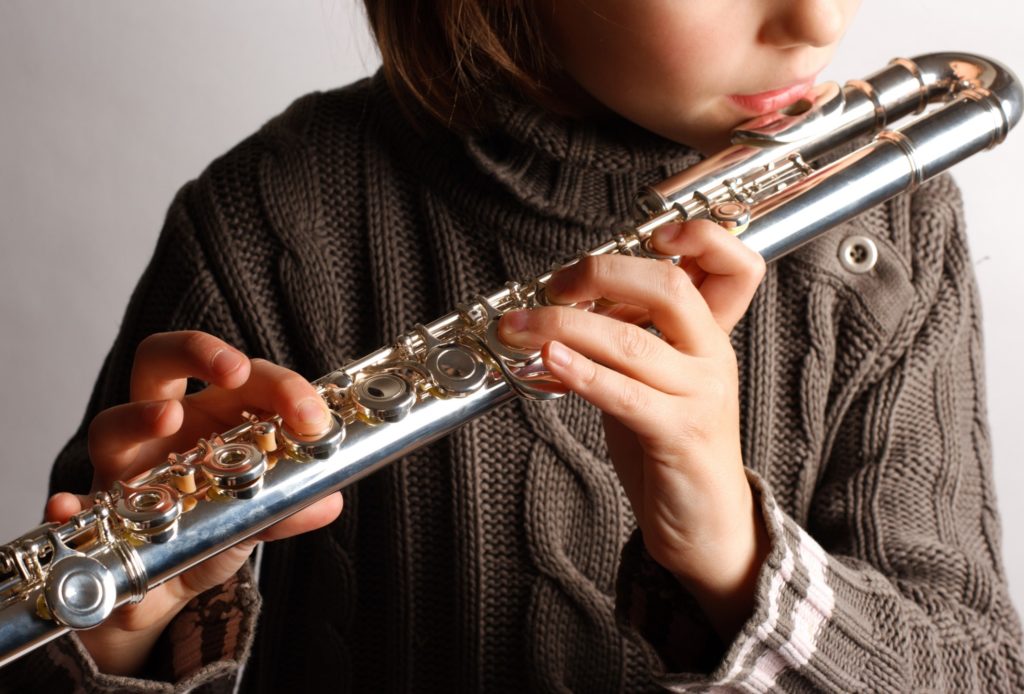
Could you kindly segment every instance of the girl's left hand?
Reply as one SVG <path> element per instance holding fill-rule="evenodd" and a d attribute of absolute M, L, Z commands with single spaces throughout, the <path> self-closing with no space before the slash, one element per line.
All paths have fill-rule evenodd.
<path fill-rule="evenodd" d="M 552 303 L 569 304 L 603 299 L 604 308 L 591 312 L 559 305 L 509 313 L 502 318 L 499 334 L 511 345 L 542 349 L 543 361 L 551 373 L 570 389 L 603 411 L 606 437 L 611 458 L 631 504 L 650 555 L 678 578 L 700 603 L 718 632 L 729 639 L 752 612 L 756 577 L 769 547 L 766 531 L 744 471 L 740 441 L 737 361 L 728 336 L 745 312 L 766 270 L 762 257 L 709 220 L 662 226 L 654 232 L 653 243 L 659 253 L 685 256 L 682 265 L 618 255 L 589 257 L 555 274 L 546 290 Z M 663 339 L 637 325 L 651 323 L 661 332 Z"/>

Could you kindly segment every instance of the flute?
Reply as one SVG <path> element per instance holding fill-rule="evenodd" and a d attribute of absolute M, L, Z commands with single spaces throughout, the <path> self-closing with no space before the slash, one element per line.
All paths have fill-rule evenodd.
<path fill-rule="evenodd" d="M 544 369 L 538 351 L 507 346 L 497 336 L 498 319 L 508 311 L 546 304 L 544 288 L 554 270 L 473 298 L 430 324 L 416 325 L 391 344 L 335 370 L 313 383 L 332 412 L 331 427 L 311 437 L 289 430 L 277 416 L 245 419 L 238 427 L 200 441 L 189 451 L 171 454 L 164 463 L 95 495 L 93 505 L 62 524 L 47 523 L 0 548 L 0 666 L 70 630 L 96 627 L 119 605 L 140 601 L 151 588 L 513 398 L 550 399 L 565 391 Z M 733 132 L 733 145 L 703 162 L 641 191 L 637 199 L 639 223 L 579 256 L 616 253 L 662 258 L 648 243 L 654 228 L 670 222 L 707 218 L 730 230 L 770 262 L 869 208 L 914 187 L 977 152 L 999 144 L 1021 117 L 1022 89 L 1015 76 L 998 62 L 967 54 L 945 53 L 898 60 L 866 79 L 819 85 L 797 104 L 750 121 Z M 870 239 L 843 247 L 841 262 L 860 268 L 871 254 Z M 873 134 L 870 142 L 828 166 L 815 165 L 823 156 Z M 897 131 L 889 125 L 906 117 L 912 121 Z"/>

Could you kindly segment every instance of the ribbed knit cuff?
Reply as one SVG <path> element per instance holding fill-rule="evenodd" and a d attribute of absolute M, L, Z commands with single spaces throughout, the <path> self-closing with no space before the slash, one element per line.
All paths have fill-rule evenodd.
<path fill-rule="evenodd" d="M 780 679 L 811 666 L 820 667 L 819 641 L 825 627 L 832 618 L 836 608 L 835 595 L 828 581 L 829 556 L 809 534 L 779 508 L 766 483 L 758 474 L 748 470 L 748 479 L 759 500 L 772 546 L 759 575 L 754 612 L 728 649 L 721 663 L 708 677 L 700 682 L 687 682 L 690 678 L 666 678 L 664 684 L 674 691 L 701 691 L 709 687 L 741 687 L 747 691 L 768 692 L 781 686 Z M 831 672 L 828 680 L 842 692 L 861 688 L 862 683 L 850 680 L 840 672 Z"/>
<path fill-rule="evenodd" d="M 35 658 L 47 658 L 47 671 L 60 670 L 60 681 L 70 683 L 75 691 L 97 692 L 151 692 L 172 693 L 211 690 L 228 690 L 250 652 L 261 601 L 251 570 L 247 563 L 236 575 L 221 585 L 193 599 L 171 622 L 155 646 L 145 674 L 141 677 L 116 676 L 99 672 L 93 659 L 74 633 L 51 642 Z"/>
<path fill-rule="evenodd" d="M 758 497 L 770 540 L 770 550 L 758 578 L 754 612 L 730 645 L 721 646 L 694 601 L 670 573 L 653 562 L 635 543 L 641 542 L 638 534 L 624 552 L 618 587 L 619 618 L 638 631 L 660 656 L 666 671 L 657 675 L 658 683 L 671 691 L 694 692 L 733 687 L 756 692 L 786 688 L 782 680 L 808 669 L 816 670 L 810 680 L 827 681 L 843 692 L 863 688 L 863 682 L 836 667 L 821 652 L 823 633 L 836 612 L 836 597 L 829 582 L 829 557 L 816 541 L 778 507 L 763 478 L 748 469 L 748 481 Z"/>
<path fill-rule="evenodd" d="M 675 577 L 656 562 L 646 551 L 641 533 L 638 529 L 632 535 L 622 551 L 616 589 L 616 611 L 618 620 L 629 628 L 636 630 L 655 651 L 668 672 L 709 673 L 721 659 L 725 646 L 717 636 L 700 607 L 690 593 L 683 589 Z"/>

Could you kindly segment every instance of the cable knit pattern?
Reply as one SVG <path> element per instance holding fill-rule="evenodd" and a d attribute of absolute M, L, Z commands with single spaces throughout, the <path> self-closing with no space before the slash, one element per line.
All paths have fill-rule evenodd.
<path fill-rule="evenodd" d="M 746 691 L 1007 691 L 1024 689 L 1019 624 L 1007 597 L 999 553 L 999 530 L 988 460 L 978 309 L 957 192 L 946 177 L 836 229 L 772 266 L 748 313 L 732 334 L 740 371 L 742 451 L 769 527 L 772 549 L 759 578 L 755 612 L 732 644 L 720 643 L 690 595 L 645 556 L 626 501 L 607 457 L 599 412 L 574 396 L 552 403 L 516 402 L 346 489 L 346 510 L 332 527 L 265 546 L 259 583 L 261 609 L 252 589 L 214 594 L 215 614 L 182 613 L 147 674 L 169 681 L 103 678 L 72 639 L 38 651 L 0 673 L 0 686 L 14 690 L 45 670 L 47 691 L 230 691 L 244 660 L 240 691 L 609 692 L 737 690 Z M 53 489 L 87 490 L 86 424 L 98 410 L 126 400 L 133 349 L 146 334 L 161 330 L 201 328 L 313 378 L 510 279 L 529 277 L 605 239 L 629 217 L 633 191 L 697 161 L 697 154 L 623 121 L 573 124 L 512 101 L 498 104 L 501 126 L 464 140 L 441 130 L 411 130 L 379 75 L 337 91 L 305 97 L 216 162 L 176 197 L 151 264 L 140 281 L 80 429 L 53 468 Z M 852 276 L 837 261 L 838 244 L 851 233 L 870 235 L 881 254 L 873 272 Z"/>
<path fill-rule="evenodd" d="M 771 397 L 779 412 L 798 414 L 805 445 L 786 444 L 786 455 L 810 455 L 796 465 L 767 464 L 783 453 L 767 438 L 753 460 L 752 485 L 759 492 L 773 547 L 760 576 L 756 612 L 713 669 L 665 675 L 660 682 L 673 691 L 1019 691 L 1024 687 L 1019 628 L 1001 576 L 995 508 L 989 473 L 979 341 L 980 313 L 968 259 L 958 194 L 948 178 L 941 178 L 912 198 L 901 198 L 888 206 L 889 218 L 906 220 L 915 234 L 915 245 L 858 221 L 861 233 L 871 231 L 882 257 L 873 275 L 845 278 L 821 273 L 835 263 L 822 242 L 797 254 L 791 262 L 821 278 L 801 292 L 809 351 L 791 363 L 801 400 L 788 407 L 782 389 Z M 687 661 L 685 646 L 656 611 L 681 590 L 652 569 L 631 569 L 644 564 L 632 550 L 619 581 L 621 616 L 642 630 L 670 663 Z M 868 282 L 885 282 L 889 291 L 881 295 Z M 645 585 L 658 587 L 657 600 Z"/>

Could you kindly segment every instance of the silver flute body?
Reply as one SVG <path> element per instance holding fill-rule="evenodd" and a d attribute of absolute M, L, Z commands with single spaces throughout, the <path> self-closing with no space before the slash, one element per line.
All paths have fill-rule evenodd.
<path fill-rule="evenodd" d="M 119 605 L 140 601 L 149 589 L 515 397 L 546 399 L 562 395 L 562 387 L 544 370 L 538 352 L 507 347 L 497 338 L 497 320 L 506 311 L 543 305 L 549 272 L 471 299 L 435 321 L 413 327 L 389 345 L 337 369 L 314 383 L 333 413 L 333 427 L 314 437 L 299 436 L 276 417 L 243 416 L 239 427 L 200 441 L 191 451 L 171 454 L 165 462 L 94 497 L 94 504 L 63 524 L 44 524 L 0 548 L 0 666 L 70 630 L 97 626 Z M 867 79 L 820 85 L 795 106 L 757 118 L 733 132 L 733 144 L 710 159 L 640 192 L 637 202 L 639 222 L 579 256 L 619 253 L 662 258 L 647 245 L 652 231 L 662 224 L 700 218 L 715 220 L 771 261 L 873 206 L 914 187 L 973 154 L 999 144 L 1021 117 L 1022 87 L 1012 73 L 997 62 L 973 55 L 945 53 L 897 60 Z M 817 160 L 860 139 L 867 143 L 839 160 L 818 168 Z M 897 131 L 889 125 L 907 117 L 911 122 Z"/>

